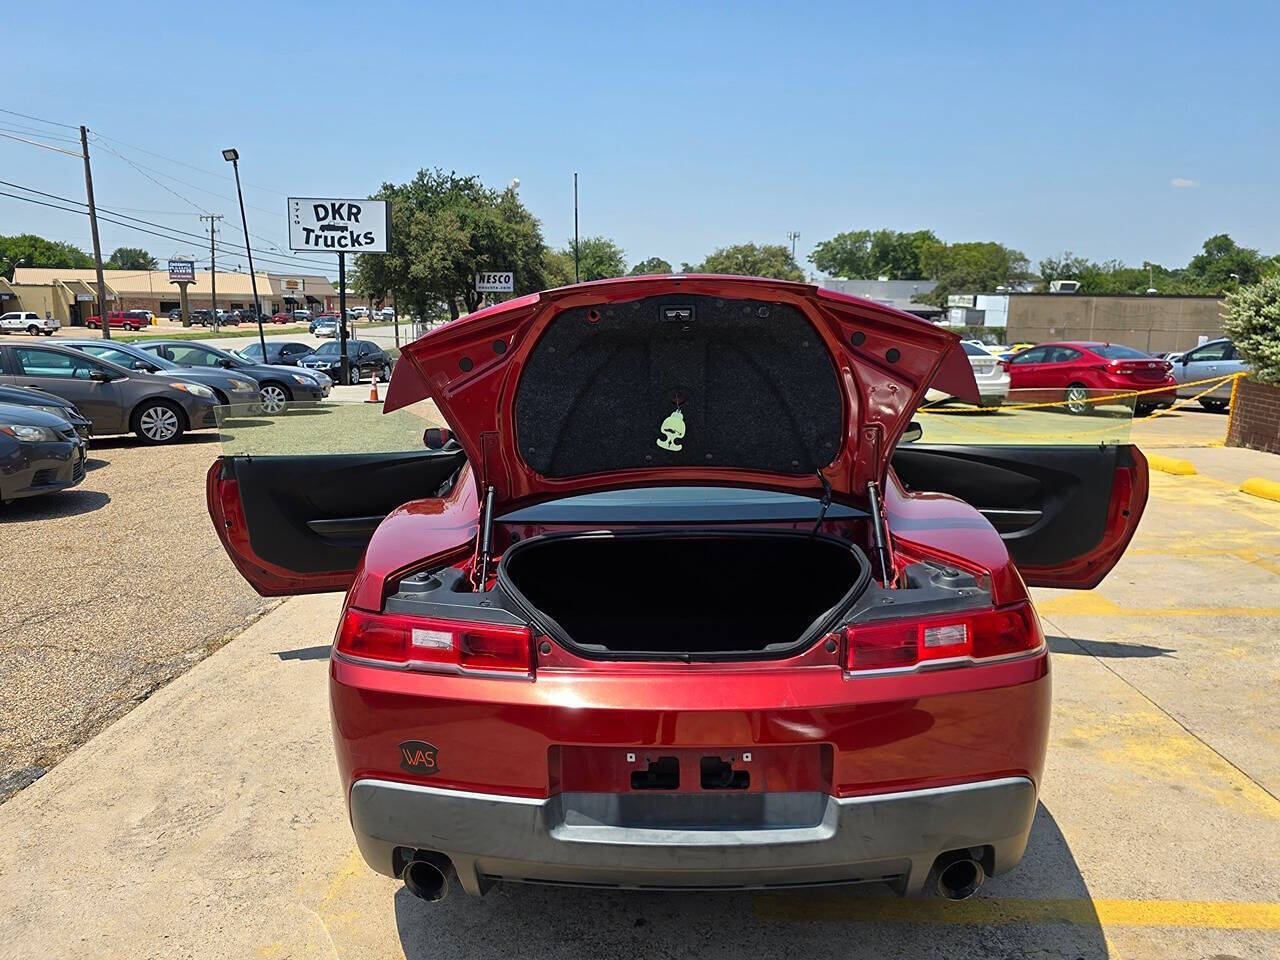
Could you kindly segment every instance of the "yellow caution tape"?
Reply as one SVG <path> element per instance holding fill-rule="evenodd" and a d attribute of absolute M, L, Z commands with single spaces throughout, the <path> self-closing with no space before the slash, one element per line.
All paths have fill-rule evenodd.
<path fill-rule="evenodd" d="M 1190 399 L 1197 399 L 1215 389 L 1229 380 L 1236 381 L 1247 374 L 1241 372 L 1218 377 L 1180 383 L 1172 387 L 1167 385 L 1146 390 L 1124 392 L 1089 398 L 1081 402 L 1088 404 L 1097 404 L 1113 400 L 1168 392 L 1172 389 L 1178 389 L 1211 383 L 1213 386 Z M 1003 404 L 999 407 L 985 407 L 948 410 L 917 411 L 922 414 L 938 416 L 1014 411 L 1025 409 L 1047 408 L 1063 406 L 1066 400 L 1019 404 Z"/>

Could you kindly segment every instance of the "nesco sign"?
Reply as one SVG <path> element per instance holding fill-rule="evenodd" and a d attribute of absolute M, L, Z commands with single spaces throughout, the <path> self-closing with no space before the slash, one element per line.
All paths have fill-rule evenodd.
<path fill-rule="evenodd" d="M 510 271 L 496 271 L 494 272 L 481 272 L 476 274 L 475 290 L 479 293 L 509 293 L 514 291 L 514 274 Z"/>
<path fill-rule="evenodd" d="M 387 253 L 389 248 L 390 226 L 388 201 L 317 198 L 289 198 L 287 202 L 290 248 L 295 251 L 317 251 L 341 253 Z"/>

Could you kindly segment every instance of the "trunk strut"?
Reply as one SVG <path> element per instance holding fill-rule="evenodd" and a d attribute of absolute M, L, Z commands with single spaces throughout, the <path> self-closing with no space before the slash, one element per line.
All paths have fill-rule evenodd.
<path fill-rule="evenodd" d="M 885 523 L 879 486 L 875 481 L 868 481 L 866 487 L 872 522 L 872 536 L 883 585 L 888 588 L 894 584 L 890 575 L 894 568 L 888 529 Z"/>
<path fill-rule="evenodd" d="M 478 591 L 483 592 L 487 582 L 488 570 L 491 559 L 491 545 L 495 488 L 491 483 L 486 488 L 480 523 L 480 532 L 477 548 L 477 556 L 473 561 L 473 567 L 474 585 Z M 474 575 L 478 563 L 478 577 Z"/>

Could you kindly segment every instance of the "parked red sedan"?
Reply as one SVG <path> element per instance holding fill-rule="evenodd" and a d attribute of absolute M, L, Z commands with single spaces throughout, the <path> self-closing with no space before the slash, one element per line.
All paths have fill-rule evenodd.
<path fill-rule="evenodd" d="M 278 312 L 271 315 L 270 322 L 278 324 L 285 324 L 294 322 L 294 319 L 291 313 L 282 312 Z"/>
<path fill-rule="evenodd" d="M 1013 403 L 1030 400 L 1062 401 L 1069 412 L 1082 414 L 1090 408 L 1090 399 L 1136 391 L 1160 391 L 1135 397 L 1135 413 L 1143 414 L 1157 407 L 1170 407 L 1176 399 L 1177 382 L 1172 375 L 1172 364 L 1122 344 L 1095 342 L 1059 342 L 1042 344 L 1024 350 L 1005 362 L 1010 373 L 1010 391 L 1024 391 L 1011 397 Z"/>
<path fill-rule="evenodd" d="M 222 457 L 208 472 L 208 504 L 216 528 L 238 569 L 263 595 L 348 591 L 330 661 L 331 714 L 338 762 L 357 842 L 368 864 L 429 901 L 443 896 L 453 875 L 473 895 L 500 881 L 709 889 L 884 881 L 904 893 L 918 893 L 932 874 L 941 893 L 962 898 L 1021 859 L 1034 818 L 1050 715 L 1049 656 L 1025 584 L 1085 588 L 1098 584 L 1125 550 L 1147 502 L 1147 463 L 1135 446 L 959 447 L 901 444 L 929 384 L 972 402 L 979 398 L 968 359 L 953 333 L 872 302 L 786 281 L 699 276 L 611 279 L 513 299 L 434 330 L 405 348 L 385 398 L 388 411 L 431 397 L 451 429 L 426 431 L 427 450 L 394 454 Z"/>

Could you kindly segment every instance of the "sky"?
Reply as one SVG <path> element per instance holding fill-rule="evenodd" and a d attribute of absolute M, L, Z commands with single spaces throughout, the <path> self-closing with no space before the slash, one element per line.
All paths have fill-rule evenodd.
<path fill-rule="evenodd" d="M 238 148 L 250 228 L 262 249 L 286 249 L 285 196 L 361 196 L 432 166 L 475 174 L 495 188 L 513 179 L 554 247 L 573 236 L 572 175 L 578 170 L 581 235 L 609 235 L 625 250 L 628 264 L 657 255 L 678 266 L 732 242 L 783 243 L 796 230 L 802 265 L 817 242 L 854 228 L 932 229 L 945 241 L 997 240 L 1038 259 L 1068 251 L 1091 258 L 1182 265 L 1215 233 L 1271 254 L 1280 250 L 1280 83 L 1273 54 L 1280 4 L 1106 4 L 893 3 L 499 4 L 277 2 L 170 5 L 50 1 L 7 9 L 0 106 L 41 120 L 1 113 L 0 180 L 83 201 L 81 161 L 10 138 L 17 135 L 73 150 L 76 130 L 39 121 L 89 126 L 97 202 L 103 207 L 199 235 L 201 210 L 225 214 L 222 243 L 239 244 L 234 186 L 220 149 Z M 91 249 L 87 218 L 0 196 L 0 234 L 33 232 Z M 142 246 L 161 258 L 202 248 L 103 224 L 102 247 Z"/>

